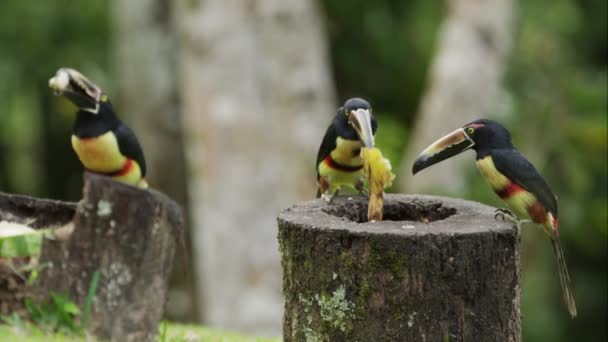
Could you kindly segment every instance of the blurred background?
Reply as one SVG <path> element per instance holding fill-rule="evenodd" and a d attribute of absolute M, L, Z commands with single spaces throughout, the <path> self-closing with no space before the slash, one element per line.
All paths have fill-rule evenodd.
<path fill-rule="evenodd" d="M 472 151 L 411 178 L 409 174 L 414 154 L 443 134 L 481 116 L 496 118 L 511 130 L 516 145 L 538 167 L 559 198 L 562 241 L 573 282 L 580 316 L 571 321 L 561 300 L 560 289 L 550 245 L 540 229 L 524 229 L 522 239 L 522 318 L 524 341 L 606 341 L 607 303 L 607 162 L 608 148 L 607 125 L 607 4 L 605 0 L 514 1 L 510 0 L 397 1 L 263 0 L 248 1 L 198 0 L 31 1 L 3 0 L 0 9 L 0 191 L 75 201 L 81 197 L 82 169 L 69 143 L 75 110 L 67 101 L 53 97 L 46 84 L 60 66 L 76 67 L 106 91 L 122 119 L 134 128 L 142 143 L 149 166 L 149 183 L 176 199 L 188 212 L 190 231 L 189 245 L 178 252 L 167 311 L 168 318 L 263 335 L 279 335 L 282 315 L 281 279 L 275 219 L 281 209 L 315 196 L 315 152 L 336 108 L 351 95 L 370 99 L 380 126 L 376 142 L 390 159 L 398 176 L 392 192 L 428 192 L 479 201 L 494 206 L 502 205 L 477 172 Z"/>

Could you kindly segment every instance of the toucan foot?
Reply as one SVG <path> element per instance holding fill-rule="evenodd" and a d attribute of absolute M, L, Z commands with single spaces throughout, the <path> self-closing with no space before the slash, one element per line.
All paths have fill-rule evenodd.
<path fill-rule="evenodd" d="M 332 194 L 328 192 L 323 193 L 322 195 L 322 199 L 328 204 L 332 204 L 332 203 L 334 199 L 338 194 L 339 193 L 339 189 Z"/>
<path fill-rule="evenodd" d="M 498 208 L 496 209 L 495 210 L 495 219 L 498 219 L 499 217 L 504 221 L 509 221 L 515 224 L 517 230 L 517 234 L 518 238 L 520 236 L 521 226 L 524 224 L 530 223 L 533 221 L 525 219 L 520 219 L 513 213 L 509 210 L 504 208 Z"/>
<path fill-rule="evenodd" d="M 365 182 L 362 180 L 355 184 L 355 188 L 358 192 L 358 193 L 362 195 L 367 196 L 369 195 L 369 191 L 365 188 Z"/>
<path fill-rule="evenodd" d="M 495 213 L 494 217 L 496 221 L 499 218 L 501 218 L 503 222 L 508 220 L 514 223 L 520 222 L 519 221 L 519 219 L 510 210 L 503 208 L 497 208 L 496 210 L 495 208 Z"/>

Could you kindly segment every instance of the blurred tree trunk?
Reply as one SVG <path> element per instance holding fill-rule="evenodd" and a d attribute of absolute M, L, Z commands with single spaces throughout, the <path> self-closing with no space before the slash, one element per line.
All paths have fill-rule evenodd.
<path fill-rule="evenodd" d="M 462 191 L 464 184 L 464 172 L 471 163 L 470 158 L 463 157 L 450 159 L 437 166 L 423 171 L 412 179 L 411 168 L 414 159 L 421 150 L 441 136 L 477 118 L 507 114 L 509 109 L 505 109 L 507 97 L 501 86 L 502 77 L 506 67 L 507 58 L 511 49 L 514 11 L 515 2 L 511 0 L 451 0 L 447 2 L 448 12 L 441 29 L 437 50 L 430 71 L 428 88 L 422 100 L 416 122 L 412 130 L 412 137 L 403 159 L 400 178 L 401 190 L 407 192 L 418 192 L 441 189 L 443 193 Z"/>
<path fill-rule="evenodd" d="M 189 185 L 197 275 L 206 324 L 260 334 L 280 334 L 283 306 L 276 218 L 280 210 L 298 201 L 314 197 L 316 183 L 314 161 L 323 134 L 335 110 L 334 95 L 321 16 L 314 0 L 257 0 L 253 1 L 191 0 L 178 2 L 178 14 L 180 26 L 181 87 L 190 181 Z"/>
<path fill-rule="evenodd" d="M 171 0 L 139 0 L 121 1 L 117 0 L 112 2 L 112 17 L 114 21 L 115 69 L 114 75 L 117 88 L 114 98 L 121 116 L 129 122 L 137 134 L 143 146 L 148 169 L 147 179 L 152 187 L 159 189 L 167 194 L 184 208 L 188 208 L 187 183 L 185 167 L 181 118 L 178 91 L 177 68 L 177 37 L 172 10 Z M 189 265 L 192 264 L 187 243 L 191 239 L 185 238 L 186 246 L 178 246 L 172 275 L 166 314 L 171 319 L 194 321 L 196 316 L 194 281 Z"/>

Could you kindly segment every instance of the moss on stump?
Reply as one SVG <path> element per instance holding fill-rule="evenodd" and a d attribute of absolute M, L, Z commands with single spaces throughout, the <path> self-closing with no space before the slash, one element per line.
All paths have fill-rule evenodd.
<path fill-rule="evenodd" d="M 519 266 L 518 240 L 515 228 L 510 224 L 494 219 L 494 209 L 474 202 L 440 197 L 405 195 L 386 195 L 383 222 L 365 223 L 367 211 L 366 198 L 337 198 L 330 206 L 319 200 L 309 201 L 285 210 L 279 217 L 279 240 L 282 260 L 285 307 L 283 333 L 286 341 L 520 341 Z"/>

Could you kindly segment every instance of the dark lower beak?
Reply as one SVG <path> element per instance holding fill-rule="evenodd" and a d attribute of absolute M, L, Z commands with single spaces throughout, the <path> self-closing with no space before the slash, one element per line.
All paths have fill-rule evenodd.
<path fill-rule="evenodd" d="M 460 153 L 474 146 L 473 140 L 466 135 L 465 130 L 461 128 L 441 138 L 426 148 L 416 159 L 412 169 L 412 173 L 415 174 L 421 170 Z"/>
<path fill-rule="evenodd" d="M 363 109 L 358 109 L 351 112 L 349 116 L 349 122 L 354 128 L 357 132 L 362 143 L 364 147 L 374 147 L 374 138 L 372 130 L 371 119 L 371 115 L 369 110 Z"/>

